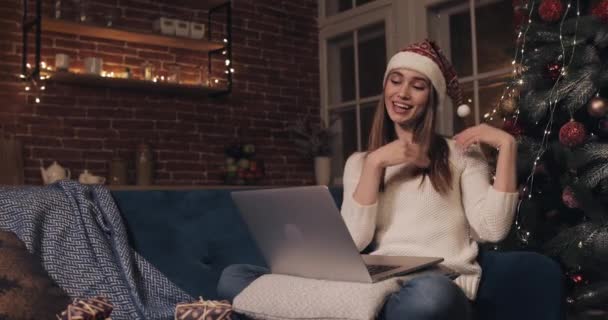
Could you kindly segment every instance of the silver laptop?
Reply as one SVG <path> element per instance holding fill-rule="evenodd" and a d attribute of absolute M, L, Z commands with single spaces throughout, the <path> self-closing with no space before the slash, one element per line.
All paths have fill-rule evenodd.
<path fill-rule="evenodd" d="M 360 254 L 327 187 L 322 186 L 298 187 L 240 191 L 231 192 L 232 197 L 240 212 L 243 219 L 272 272 L 272 273 L 292 275 L 310 278 L 368 283 L 379 281 L 394 276 L 403 275 L 438 265 L 444 259 L 437 257 L 408 257 L 365 255 Z"/>

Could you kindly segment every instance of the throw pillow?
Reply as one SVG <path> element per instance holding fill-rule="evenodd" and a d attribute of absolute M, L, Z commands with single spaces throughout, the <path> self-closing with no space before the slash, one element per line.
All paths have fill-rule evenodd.
<path fill-rule="evenodd" d="M 56 315 L 64 309 L 70 302 L 68 295 L 52 281 L 37 258 L 28 252 L 24 244 L 13 233 L 0 231 L 0 319 L 13 320 L 25 320 L 56 319 Z"/>

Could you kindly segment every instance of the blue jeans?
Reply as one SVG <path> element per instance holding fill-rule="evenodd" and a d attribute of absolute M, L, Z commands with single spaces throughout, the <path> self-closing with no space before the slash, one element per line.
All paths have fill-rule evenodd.
<path fill-rule="evenodd" d="M 443 319 L 464 320 L 471 319 L 471 304 L 461 289 L 448 278 L 441 275 L 429 275 L 413 279 L 405 283 L 399 291 L 390 295 L 382 309 L 379 318 L 387 320 L 397 320 L 406 319 L 423 320 L 428 319 L 439 320 Z M 225 268 L 218 283 L 217 292 L 221 299 L 233 300 L 243 289 L 260 276 L 269 273 L 268 269 L 254 265 L 236 264 Z"/>

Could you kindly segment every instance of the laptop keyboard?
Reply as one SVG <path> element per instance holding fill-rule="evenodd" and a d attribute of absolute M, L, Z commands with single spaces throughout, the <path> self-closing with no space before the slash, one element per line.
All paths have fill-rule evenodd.
<path fill-rule="evenodd" d="M 377 274 L 390 270 L 398 268 L 398 266 L 380 265 L 366 265 L 369 274 L 373 276 L 373 275 Z"/>

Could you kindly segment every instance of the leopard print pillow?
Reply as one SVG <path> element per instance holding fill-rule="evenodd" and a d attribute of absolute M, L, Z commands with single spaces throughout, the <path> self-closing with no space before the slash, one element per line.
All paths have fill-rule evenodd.
<path fill-rule="evenodd" d="M 55 315 L 61 312 L 70 302 L 68 295 L 52 281 L 37 258 L 28 252 L 25 246 L 13 233 L 0 231 L 0 320 L 9 320 L 18 319 L 23 320 L 56 319 Z"/>

